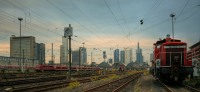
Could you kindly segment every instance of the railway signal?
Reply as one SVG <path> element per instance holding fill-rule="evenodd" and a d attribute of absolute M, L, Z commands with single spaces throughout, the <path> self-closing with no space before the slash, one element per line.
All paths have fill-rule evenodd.
<path fill-rule="evenodd" d="M 71 56 L 72 52 L 71 47 L 71 36 L 73 36 L 73 27 L 72 29 L 71 24 L 69 24 L 69 27 L 65 27 L 64 30 L 64 37 L 68 37 L 69 39 L 69 78 L 71 81 Z"/>

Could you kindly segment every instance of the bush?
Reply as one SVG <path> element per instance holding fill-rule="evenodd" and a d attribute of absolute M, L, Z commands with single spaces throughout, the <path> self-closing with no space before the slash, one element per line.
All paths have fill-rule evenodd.
<path fill-rule="evenodd" d="M 67 86 L 67 89 L 72 89 L 79 86 L 80 84 L 80 82 L 74 81 L 76 82 L 72 82 L 68 85 L 70 86 Z"/>
<path fill-rule="evenodd" d="M 97 76 L 93 76 L 92 78 L 91 76 L 91 80 L 92 82 L 98 80 L 99 77 Z"/>
<path fill-rule="evenodd" d="M 119 76 L 115 74 L 112 74 L 112 75 L 107 78 L 112 80 L 113 79 L 119 78 Z"/>

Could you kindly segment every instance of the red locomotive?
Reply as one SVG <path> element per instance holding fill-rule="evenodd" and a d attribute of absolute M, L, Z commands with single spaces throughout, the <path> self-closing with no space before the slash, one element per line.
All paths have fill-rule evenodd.
<path fill-rule="evenodd" d="M 180 41 L 182 40 L 172 39 L 170 38 L 168 34 L 166 39 L 160 40 L 155 43 L 154 44 L 154 60 L 152 63 L 153 72 L 154 76 L 155 76 L 161 80 L 162 80 L 165 82 L 174 82 L 181 83 L 188 75 L 193 74 L 192 62 L 188 61 L 187 62 L 186 55 L 187 47 L 187 43 L 183 42 Z"/>

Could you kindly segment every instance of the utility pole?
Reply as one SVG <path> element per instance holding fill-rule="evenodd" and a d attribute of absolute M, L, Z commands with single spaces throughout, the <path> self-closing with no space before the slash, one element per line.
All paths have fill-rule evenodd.
<path fill-rule="evenodd" d="M 23 51 L 23 60 L 22 71 L 24 74 L 24 48 Z"/>
<path fill-rule="evenodd" d="M 40 45 L 40 64 L 43 64 L 42 59 L 42 50 Z"/>
<path fill-rule="evenodd" d="M 174 20 L 173 22 L 174 19 L 173 18 L 176 16 L 174 14 L 170 14 L 170 17 L 172 17 L 172 35 L 174 41 Z"/>
<path fill-rule="evenodd" d="M 91 62 L 92 64 L 92 60 L 93 56 L 92 57 L 93 53 L 91 51 Z"/>
<path fill-rule="evenodd" d="M 53 54 L 53 42 L 52 44 L 52 54 L 51 59 L 52 57 L 52 62 L 54 65 Z"/>
<path fill-rule="evenodd" d="M 23 72 L 21 62 L 21 21 L 24 19 L 20 17 L 18 17 L 18 19 L 20 22 L 20 58 L 19 56 L 20 60 L 20 67 L 22 72 Z"/>

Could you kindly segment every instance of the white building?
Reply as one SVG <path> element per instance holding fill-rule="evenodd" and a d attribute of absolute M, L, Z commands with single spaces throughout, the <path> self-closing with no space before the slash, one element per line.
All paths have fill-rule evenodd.
<path fill-rule="evenodd" d="M 131 62 L 132 62 L 132 49 L 130 48 L 126 48 L 124 49 L 125 53 L 125 64 L 127 64 Z"/>
<path fill-rule="evenodd" d="M 62 39 L 62 45 L 60 47 L 60 64 L 67 64 L 69 62 L 68 57 L 68 52 L 69 54 L 68 49 L 68 39 L 63 36 Z"/>
<path fill-rule="evenodd" d="M 81 64 L 82 65 L 87 65 L 87 49 L 84 47 L 79 47 L 80 58 L 81 62 L 80 60 Z"/>

